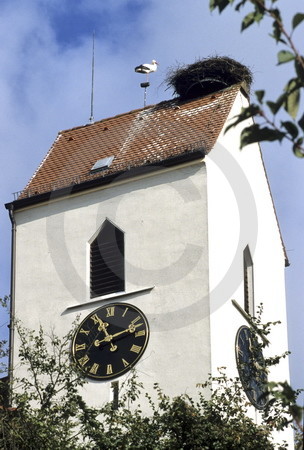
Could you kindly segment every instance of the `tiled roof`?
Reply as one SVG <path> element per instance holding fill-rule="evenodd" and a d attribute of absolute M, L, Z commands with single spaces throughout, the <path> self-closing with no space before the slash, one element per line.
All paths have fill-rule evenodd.
<path fill-rule="evenodd" d="M 235 85 L 222 91 L 193 100 L 181 102 L 177 99 L 160 103 L 156 105 L 133 111 L 87 125 L 60 132 L 51 148 L 18 199 L 30 197 L 92 180 L 136 167 L 154 163 L 198 149 L 203 149 L 204 153 L 208 153 L 213 147 L 223 127 L 236 96 L 240 89 L 240 85 Z M 96 161 L 109 156 L 114 156 L 113 164 L 106 170 L 91 175 L 90 171 Z"/>

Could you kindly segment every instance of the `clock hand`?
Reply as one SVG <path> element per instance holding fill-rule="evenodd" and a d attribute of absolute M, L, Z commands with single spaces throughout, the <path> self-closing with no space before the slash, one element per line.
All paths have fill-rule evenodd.
<path fill-rule="evenodd" d="M 107 333 L 106 328 L 106 326 L 107 328 L 109 324 L 106 322 L 102 322 L 104 321 L 97 316 L 96 319 L 97 319 L 99 323 L 98 330 L 101 331 L 105 331 L 103 332 Z"/>
<path fill-rule="evenodd" d="M 95 346 L 99 346 L 102 342 L 111 342 L 112 339 L 126 332 L 128 332 L 133 333 L 137 327 L 141 326 L 142 324 L 141 322 L 140 324 L 134 325 L 135 324 L 130 324 L 128 328 L 112 335 L 107 334 L 105 338 L 101 340 L 95 340 L 94 343 Z"/>
<path fill-rule="evenodd" d="M 99 331 L 103 331 L 105 335 L 105 337 L 103 341 L 107 341 L 110 342 L 111 347 L 110 350 L 111 351 L 113 352 L 117 350 L 117 345 L 115 345 L 110 341 L 112 340 L 111 337 L 107 331 L 106 328 L 108 325 L 108 323 L 104 322 L 99 318 L 98 319 L 99 325 L 98 329 Z M 94 343 L 96 346 L 96 341 Z"/>
<path fill-rule="evenodd" d="M 122 332 L 117 333 L 114 335 L 112 336 L 114 337 L 125 332 L 129 331 L 131 333 L 135 332 L 135 329 L 140 326 L 144 324 L 142 323 L 138 323 L 140 324 L 135 325 L 131 323 L 127 329 L 122 331 Z"/>

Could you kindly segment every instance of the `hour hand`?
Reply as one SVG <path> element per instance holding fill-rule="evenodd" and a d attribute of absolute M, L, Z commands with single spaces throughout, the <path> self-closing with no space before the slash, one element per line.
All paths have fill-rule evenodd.
<path fill-rule="evenodd" d="M 113 336 L 109 335 L 107 335 L 104 339 L 100 340 L 97 340 L 97 338 L 94 342 L 94 346 L 99 347 L 101 343 L 106 342 L 110 342 L 110 351 L 114 352 L 115 351 L 116 351 L 118 347 L 111 342 Z"/>
<path fill-rule="evenodd" d="M 104 331 L 105 333 L 106 335 L 107 333 L 106 328 L 108 327 L 108 323 L 101 321 L 103 320 L 98 317 L 99 327 L 98 325 L 98 330 L 100 331 Z"/>
<path fill-rule="evenodd" d="M 111 342 L 113 336 L 111 335 L 107 335 L 106 337 L 100 340 L 96 339 L 94 342 L 95 347 L 96 346 L 99 346 L 101 343 L 106 342 Z"/>

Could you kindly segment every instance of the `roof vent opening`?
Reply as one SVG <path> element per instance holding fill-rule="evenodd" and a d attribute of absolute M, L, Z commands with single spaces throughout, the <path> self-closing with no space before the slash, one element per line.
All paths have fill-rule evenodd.
<path fill-rule="evenodd" d="M 188 65 L 182 65 L 170 69 L 167 75 L 166 82 L 168 87 L 174 89 L 174 94 L 177 94 L 181 100 L 193 99 L 202 96 L 219 91 L 234 84 L 243 82 L 249 92 L 252 81 L 252 73 L 247 67 L 229 57 L 221 57 L 217 56 L 196 61 L 195 63 Z"/>
<path fill-rule="evenodd" d="M 91 174 L 94 173 L 102 171 L 108 169 L 111 165 L 114 159 L 114 156 L 109 156 L 111 157 L 107 157 L 97 160 L 93 166 L 90 171 Z"/>

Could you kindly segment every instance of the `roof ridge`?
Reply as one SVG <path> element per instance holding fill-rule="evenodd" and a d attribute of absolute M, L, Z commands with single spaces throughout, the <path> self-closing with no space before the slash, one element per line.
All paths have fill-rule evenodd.
<path fill-rule="evenodd" d="M 240 82 L 224 88 L 220 90 L 213 92 L 209 93 L 204 96 L 203 95 L 196 98 L 188 99 L 184 99 L 182 100 L 178 97 L 168 100 L 164 100 L 158 103 L 145 106 L 145 107 L 133 109 L 126 112 L 120 113 L 113 116 L 103 118 L 92 123 L 88 123 L 84 125 L 80 125 L 59 131 L 57 137 L 62 134 L 71 132 L 76 130 L 93 126 L 101 123 L 105 121 L 119 118 L 125 116 L 130 115 L 153 108 L 166 105 L 177 103 L 184 104 L 192 102 L 205 97 L 211 97 L 215 95 L 220 94 L 226 91 L 235 89 L 237 87 L 242 88 L 243 84 L 244 83 Z"/>
<path fill-rule="evenodd" d="M 148 105 L 142 108 L 139 108 L 135 109 L 122 113 L 117 114 L 113 116 L 107 117 L 94 122 L 83 125 L 76 126 L 74 127 L 59 131 L 58 135 L 65 133 L 67 133 L 75 130 L 84 128 L 96 125 L 105 121 L 113 119 L 116 119 L 120 117 L 129 115 L 137 113 L 143 111 L 147 109 L 150 109 L 163 103 L 169 103 L 176 99 L 172 99 L 170 100 L 162 101 L 162 102 L 155 104 Z"/>

